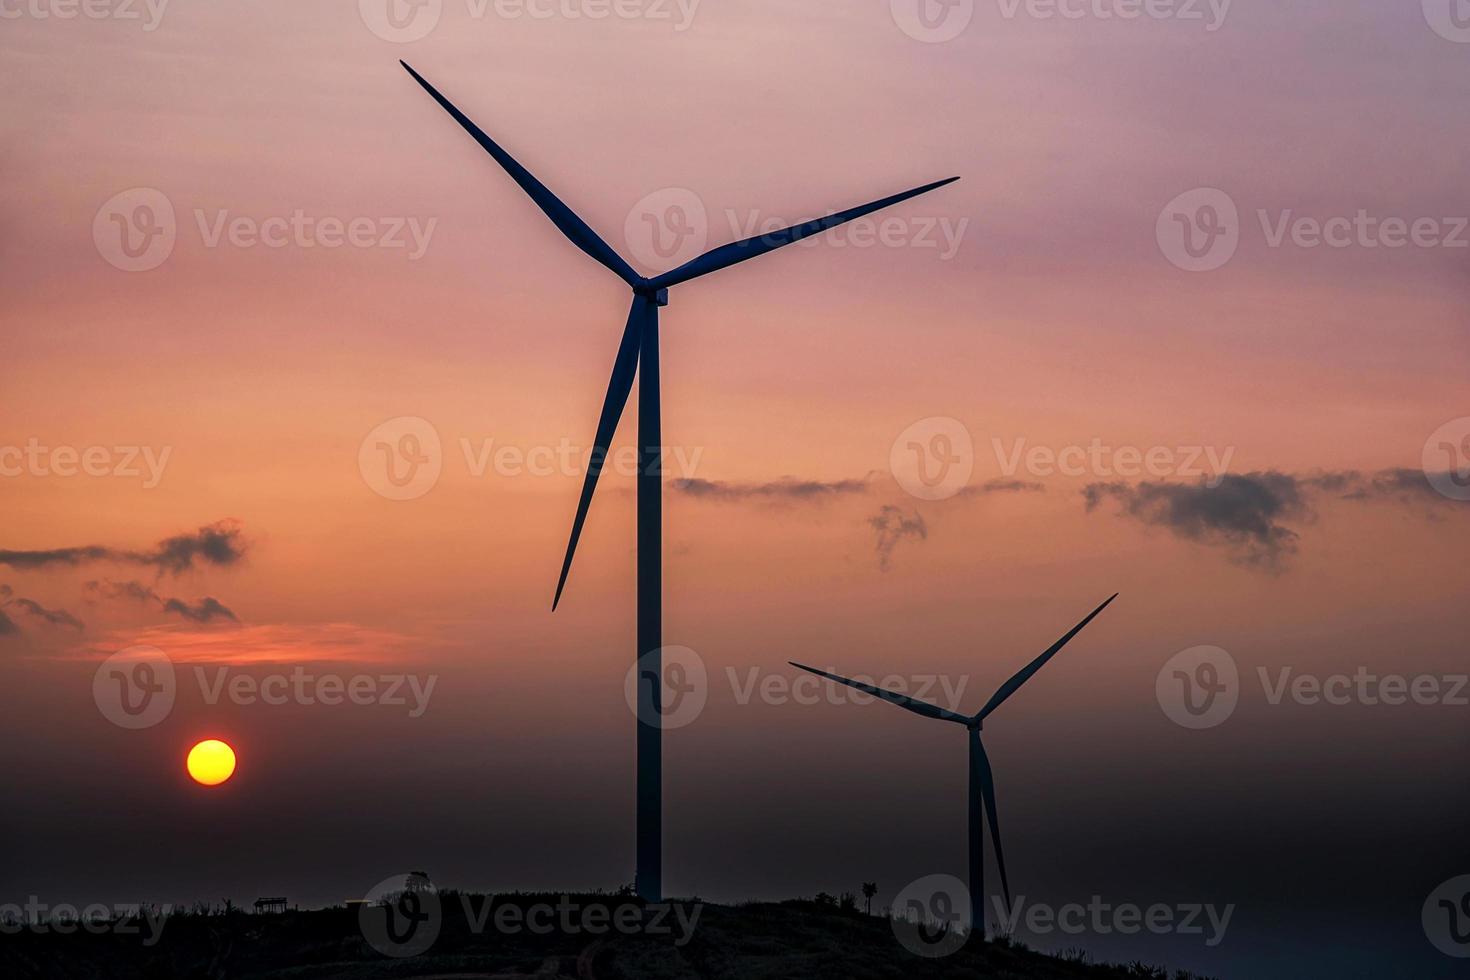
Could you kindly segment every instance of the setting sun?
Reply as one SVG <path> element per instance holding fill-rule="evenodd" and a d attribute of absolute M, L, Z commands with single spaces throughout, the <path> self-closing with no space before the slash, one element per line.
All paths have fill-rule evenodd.
<path fill-rule="evenodd" d="M 190 750 L 186 763 L 189 774 L 199 784 L 207 786 L 215 786 L 223 783 L 230 779 L 236 769 L 236 757 L 232 748 L 224 742 L 212 739 L 199 742 Z"/>

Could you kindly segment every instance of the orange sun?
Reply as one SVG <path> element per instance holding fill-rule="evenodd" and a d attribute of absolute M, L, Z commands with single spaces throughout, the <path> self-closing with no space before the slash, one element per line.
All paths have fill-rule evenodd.
<path fill-rule="evenodd" d="M 197 743 L 189 752 L 186 764 L 189 775 L 198 783 L 205 786 L 214 786 L 222 784 L 231 778 L 236 768 L 236 757 L 232 748 L 223 741 L 211 739 Z"/>

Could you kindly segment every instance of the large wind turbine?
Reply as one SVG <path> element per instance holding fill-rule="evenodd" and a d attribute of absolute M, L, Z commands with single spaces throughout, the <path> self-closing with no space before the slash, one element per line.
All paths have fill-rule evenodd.
<path fill-rule="evenodd" d="M 984 720 L 1029 679 L 1070 640 L 1116 598 L 1114 594 L 1055 643 L 1002 685 L 977 714 L 966 716 L 902 694 L 792 662 L 792 666 L 854 688 L 923 716 L 964 725 L 969 732 L 968 887 L 971 891 L 972 925 L 984 932 L 983 845 L 982 808 L 987 818 L 1008 912 L 1010 908 L 1010 893 L 1001 843 L 992 770 L 981 739 Z"/>
<path fill-rule="evenodd" d="M 636 892 L 649 901 L 661 901 L 661 773 L 660 718 L 662 702 L 661 623 L 661 422 L 657 309 L 668 304 L 668 288 L 766 253 L 947 184 L 959 177 L 938 181 L 789 228 L 721 246 L 652 279 L 640 275 L 567 206 L 404 61 L 402 66 L 496 161 L 573 244 L 622 279 L 634 294 L 595 434 L 591 456 L 554 597 L 553 611 L 560 600 L 598 478 L 636 375 L 639 379 L 637 510 L 637 639 L 638 663 Z"/>

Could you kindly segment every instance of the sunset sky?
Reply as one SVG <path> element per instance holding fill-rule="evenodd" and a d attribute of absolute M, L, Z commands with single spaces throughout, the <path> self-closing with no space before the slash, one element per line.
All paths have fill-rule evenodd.
<path fill-rule="evenodd" d="M 63 19 L 0 0 L 0 167 L 0 794 L 0 901 L 343 901 L 391 874 L 424 868 L 442 888 L 610 888 L 632 879 L 634 723 L 622 690 L 634 653 L 633 478 L 605 474 L 559 611 L 549 609 L 581 478 L 580 463 L 539 475 L 494 451 L 581 456 L 589 445 L 627 308 L 627 287 L 575 249 L 396 63 L 404 58 L 537 174 L 639 270 L 651 275 L 647 213 L 714 245 L 954 175 L 963 179 L 851 228 L 675 288 L 661 319 L 665 445 L 665 642 L 691 649 L 707 671 L 707 707 L 666 739 L 666 891 L 720 901 L 844 892 L 876 879 L 882 905 L 911 879 L 964 869 L 965 782 L 961 734 L 882 706 L 763 698 L 800 661 L 843 673 L 965 684 L 960 706 L 975 712 L 996 686 L 1114 591 L 1121 598 L 987 723 L 1014 892 L 1037 902 L 1235 903 L 1234 921 L 1218 947 L 1191 936 L 1036 936 L 1032 944 L 1239 976 L 1453 975 L 1420 926 L 1421 903 L 1442 881 L 1468 872 L 1465 704 L 1272 704 L 1259 673 L 1463 676 L 1468 495 L 1445 471 L 1470 466 L 1470 237 L 1464 168 L 1470 47 L 1436 31 L 1417 2 L 1266 0 L 1186 18 L 1037 16 L 1032 5 L 982 0 L 952 40 L 918 38 L 900 0 L 627 1 L 640 15 L 597 18 L 444 0 L 423 38 L 393 41 L 370 1 L 134 4 L 140 18 Z M 354 705 L 233 703 L 198 681 L 292 673 L 435 679 L 425 705 Z M 103 659 L 141 643 L 163 650 L 178 673 L 177 705 L 158 725 L 129 731 L 99 711 L 92 681 Z M 1172 656 L 1201 644 L 1225 649 L 1240 669 L 1239 707 L 1223 725 L 1190 731 L 1162 711 L 1155 681 Z M 1180 269 L 1172 202 L 1201 187 L 1235 207 L 1233 256 L 1209 272 Z M 911 431 L 966 433 L 971 476 L 947 499 L 920 499 L 894 471 Z M 414 499 L 389 500 L 376 442 L 434 433 L 437 481 Z M 227 739 L 241 759 L 235 779 L 208 792 L 187 782 L 183 756 L 201 738 Z M 142 202 L 173 246 L 138 259 L 117 237 Z M 1309 226 L 1360 216 L 1346 245 L 1313 244 Z M 1059 473 L 1045 454 L 1095 446 L 1082 469 Z M 1386 219 L 1424 233 L 1390 248 Z M 1161 473 L 1126 469 L 1158 446 Z M 636 400 L 616 444 L 633 445 Z M 331 247 L 333 221 L 359 240 Z"/>

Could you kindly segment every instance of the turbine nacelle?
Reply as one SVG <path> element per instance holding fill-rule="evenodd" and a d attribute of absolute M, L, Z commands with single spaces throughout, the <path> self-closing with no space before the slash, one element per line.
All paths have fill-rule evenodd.
<path fill-rule="evenodd" d="M 669 289 L 656 286 L 652 280 L 645 279 L 633 286 L 633 292 L 637 295 L 653 302 L 659 307 L 665 307 L 669 305 Z"/>

